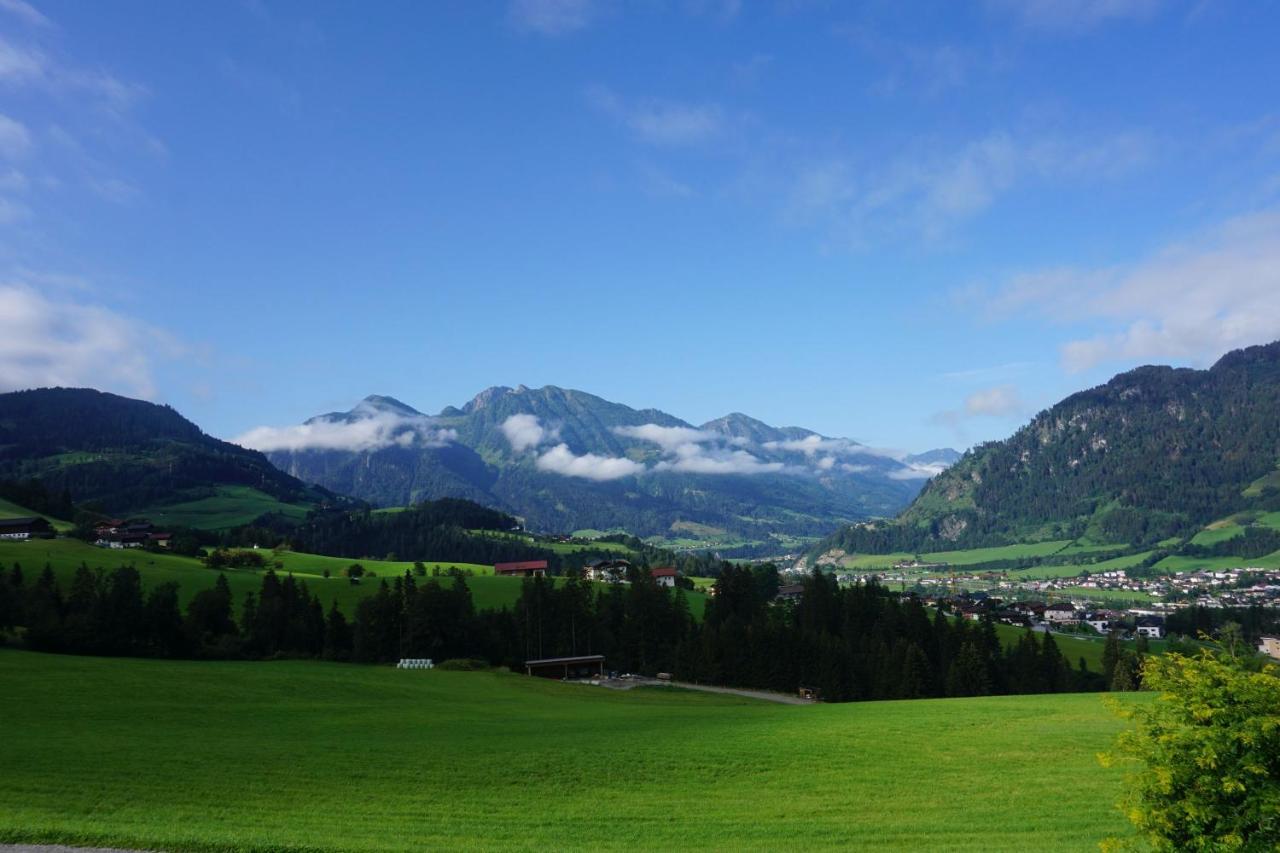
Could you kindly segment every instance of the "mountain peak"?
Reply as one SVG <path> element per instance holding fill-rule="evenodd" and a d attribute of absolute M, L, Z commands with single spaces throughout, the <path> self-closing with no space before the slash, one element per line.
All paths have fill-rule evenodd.
<path fill-rule="evenodd" d="M 380 412 L 392 412 L 407 415 L 418 416 L 422 413 L 410 406 L 391 396 L 374 394 L 367 396 L 358 404 L 357 409 L 370 410 Z"/>

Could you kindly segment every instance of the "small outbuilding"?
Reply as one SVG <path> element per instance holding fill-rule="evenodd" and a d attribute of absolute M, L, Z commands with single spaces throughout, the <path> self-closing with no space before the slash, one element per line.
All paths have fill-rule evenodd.
<path fill-rule="evenodd" d="M 526 675 L 545 678 L 566 680 L 571 679 L 598 678 L 603 676 L 605 659 L 603 655 L 578 656 L 529 660 L 525 661 Z"/>

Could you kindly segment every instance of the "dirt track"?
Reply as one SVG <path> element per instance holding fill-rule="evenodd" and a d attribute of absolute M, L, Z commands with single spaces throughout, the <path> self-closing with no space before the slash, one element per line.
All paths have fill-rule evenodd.
<path fill-rule="evenodd" d="M 626 690 L 642 686 L 667 686 L 706 692 L 735 695 L 758 700 L 793 705 L 807 705 L 814 704 L 812 700 L 805 699 L 794 695 L 767 691 L 721 687 L 682 682 L 667 681 L 645 678 L 635 678 L 631 679 L 606 679 L 599 682 L 600 685 L 611 689 Z"/>

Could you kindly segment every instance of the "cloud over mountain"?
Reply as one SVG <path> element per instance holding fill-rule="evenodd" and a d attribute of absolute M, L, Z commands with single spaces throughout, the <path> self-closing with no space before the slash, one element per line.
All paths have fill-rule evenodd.
<path fill-rule="evenodd" d="M 252 429 L 231 441 L 236 444 L 263 452 L 316 450 L 371 451 L 393 446 L 408 447 L 442 447 L 458 438 L 455 430 L 435 427 L 433 419 L 420 415 L 410 415 L 392 411 L 380 411 L 358 407 L 347 417 L 321 416 L 300 425 L 281 427 L 262 426 Z"/>

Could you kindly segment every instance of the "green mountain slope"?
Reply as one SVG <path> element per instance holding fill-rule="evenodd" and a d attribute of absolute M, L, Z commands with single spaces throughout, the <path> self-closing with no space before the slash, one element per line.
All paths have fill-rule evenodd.
<path fill-rule="evenodd" d="M 1039 415 L 1009 439 L 979 446 L 929 483 L 911 505 L 895 521 L 846 527 L 817 546 L 822 550 L 837 548 L 852 552 L 927 551 L 1025 541 L 1086 538 L 1099 543 L 1153 544 L 1171 537 L 1187 538 L 1209 523 L 1246 511 L 1263 512 L 1280 508 L 1277 462 L 1280 457 L 1280 343 L 1231 352 L 1208 370 L 1143 367 L 1119 375 L 1104 385 L 1072 395 Z"/>
<path fill-rule="evenodd" d="M 196 523 L 192 526 L 224 526 L 227 519 L 243 523 L 266 512 L 282 511 L 296 519 L 312 506 L 335 498 L 274 468 L 262 454 L 210 437 L 171 408 L 88 389 L 52 388 L 0 394 L 0 480 L 39 480 L 50 494 L 68 493 L 73 501 L 113 514 L 160 512 L 170 505 L 180 505 L 172 523 Z M 200 509 L 210 513 L 210 524 L 198 524 Z"/>

